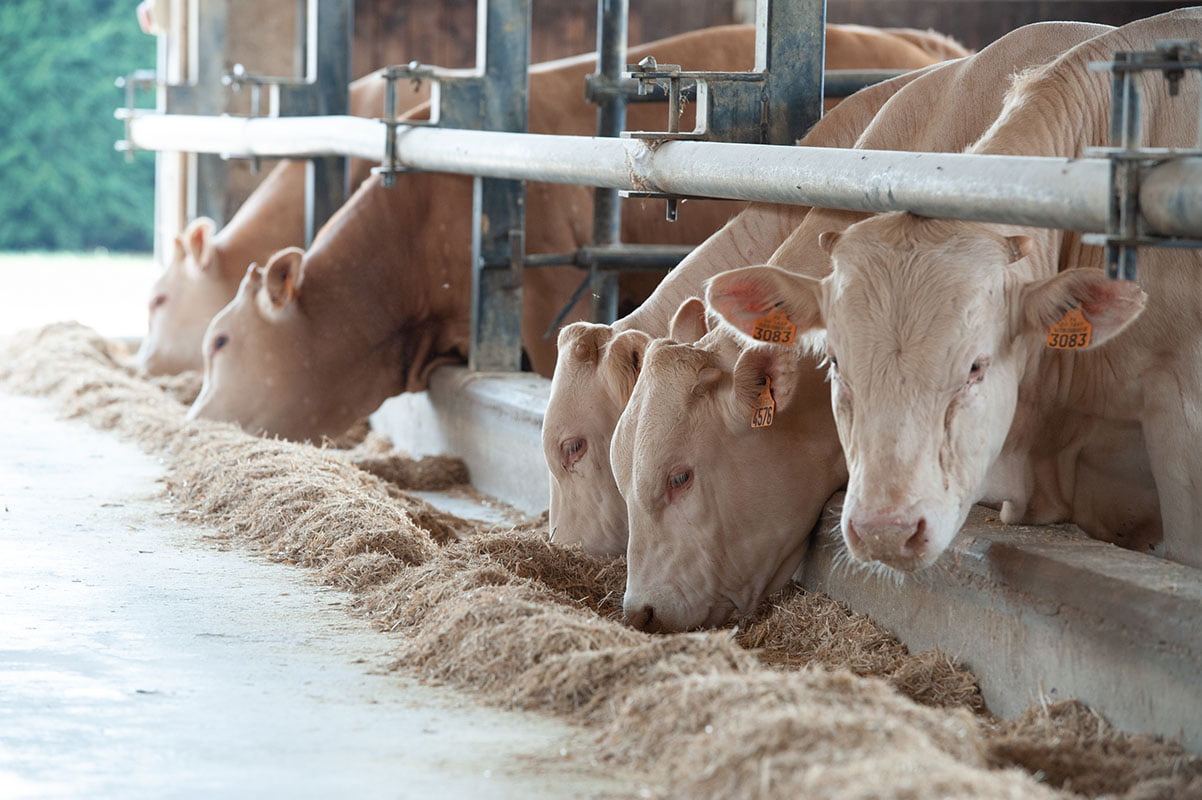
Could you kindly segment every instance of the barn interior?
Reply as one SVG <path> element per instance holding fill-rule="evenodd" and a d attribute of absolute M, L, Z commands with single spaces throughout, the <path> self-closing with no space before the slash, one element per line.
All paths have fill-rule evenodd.
<path fill-rule="evenodd" d="M 597 558 L 547 542 L 548 477 L 540 438 L 549 380 L 523 370 L 512 306 L 477 307 L 470 363 L 435 369 L 427 391 L 393 396 L 357 428 L 318 446 L 247 435 L 235 425 L 185 418 L 201 377 L 145 378 L 136 366 L 137 337 L 110 319 L 35 327 L 29 297 L 55 294 L 55 282 L 33 280 L 11 303 L 0 362 L 6 458 L 6 625 L 17 653 L 8 669 L 20 688 L 0 763 L 0 786 L 17 796 L 262 794 L 420 796 L 437 790 L 454 796 L 831 797 L 1202 797 L 1202 572 L 1091 539 L 1071 525 L 1009 526 L 981 505 L 935 568 L 907 578 L 849 569 L 840 557 L 839 494 L 827 504 L 799 582 L 716 631 L 649 635 L 621 624 L 625 560 Z M 718 24 L 766 22 L 771 8 L 793 20 L 938 30 L 975 50 L 1030 21 L 1068 19 L 1119 25 L 1183 6 L 1179 3 L 778 0 L 603 0 L 596 11 L 556 0 L 402 2 L 169 0 L 171 22 L 159 36 L 159 115 L 257 116 L 264 99 L 281 117 L 347 114 L 334 88 L 386 64 L 410 64 L 395 79 L 413 80 L 419 65 L 470 69 L 490 28 L 529 15 L 527 44 L 493 49 L 534 63 L 605 48 L 606 21 L 631 45 Z M 205 153 L 157 153 L 155 250 L 161 262 L 193 217 L 228 221 L 269 171 L 271 156 L 222 157 L 221 142 Z M 317 153 L 309 161 L 305 227 L 310 240 L 346 197 L 344 155 Z M 578 259 L 582 302 L 598 322 L 617 318 L 620 259 Z M 500 211 L 474 251 L 484 298 L 514 251 Z M 595 248 L 618 242 L 601 210 L 594 217 Z M 598 189 L 597 208 L 620 203 L 616 189 Z M 149 148 L 152 136 L 130 127 L 128 145 Z M 811 85 L 800 90 L 814 115 L 821 102 Z M 503 199 L 519 182 L 489 177 Z M 683 217 L 690 203 L 655 197 Z M 675 264 L 681 250 L 643 256 Z"/>

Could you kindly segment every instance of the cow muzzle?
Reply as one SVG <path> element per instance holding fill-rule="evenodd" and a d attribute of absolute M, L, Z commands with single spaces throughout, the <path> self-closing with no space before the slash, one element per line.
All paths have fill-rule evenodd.
<path fill-rule="evenodd" d="M 878 561 L 897 570 L 910 571 L 926 566 L 930 551 L 931 539 L 926 518 L 912 508 L 906 509 L 889 508 L 865 513 L 854 513 L 847 516 L 844 521 L 843 531 L 848 548 L 854 559 L 867 562 Z"/>

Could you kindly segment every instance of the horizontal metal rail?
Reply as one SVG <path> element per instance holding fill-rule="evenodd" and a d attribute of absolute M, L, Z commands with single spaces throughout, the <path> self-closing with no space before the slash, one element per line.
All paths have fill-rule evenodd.
<path fill-rule="evenodd" d="M 899 152 L 680 141 L 663 143 L 630 139 L 546 135 L 398 126 L 395 151 L 400 165 L 417 170 L 605 187 L 635 191 L 818 206 L 872 212 L 907 210 L 921 215 L 1103 233 L 1107 229 L 1110 167 L 1108 160 Z M 384 126 L 371 120 L 351 117 L 235 118 L 138 113 L 130 120 L 129 139 L 137 149 L 218 153 L 240 157 L 293 157 L 337 154 L 377 161 L 384 156 Z M 1155 231 L 1202 238 L 1202 208 L 1190 199 L 1196 188 L 1172 179 L 1168 189 L 1144 193 L 1144 212 Z M 1160 170 L 1202 169 L 1195 162 L 1150 167 L 1145 182 L 1163 186 L 1155 177 Z"/>

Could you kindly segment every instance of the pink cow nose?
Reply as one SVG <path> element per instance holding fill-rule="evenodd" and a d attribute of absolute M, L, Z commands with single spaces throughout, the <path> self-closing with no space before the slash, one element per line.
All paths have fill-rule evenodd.
<path fill-rule="evenodd" d="M 650 605 L 644 605 L 638 611 L 624 610 L 624 620 L 626 624 L 638 630 L 649 633 L 657 633 L 661 631 L 662 627 L 659 620 L 655 617 L 654 608 Z"/>
<path fill-rule="evenodd" d="M 893 508 L 871 513 L 854 514 L 849 517 L 844 531 L 848 546 L 854 556 L 865 561 L 875 560 L 900 569 L 912 569 L 923 557 L 929 544 L 926 519 L 913 511 Z"/>

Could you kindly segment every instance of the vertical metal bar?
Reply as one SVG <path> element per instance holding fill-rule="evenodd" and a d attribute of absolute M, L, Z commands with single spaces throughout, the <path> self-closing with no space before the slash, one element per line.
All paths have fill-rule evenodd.
<path fill-rule="evenodd" d="M 221 80 L 226 67 L 228 0 L 193 0 L 190 7 L 189 44 L 189 83 L 193 84 L 188 111 L 197 114 L 216 115 L 226 112 L 226 90 Z M 218 154 L 193 154 L 190 158 L 187 211 L 189 218 L 204 216 L 212 218 L 220 229 L 226 219 L 226 206 L 228 166 Z"/>
<path fill-rule="evenodd" d="M 597 0 L 597 72 L 604 87 L 616 88 L 625 66 L 627 47 L 629 0 Z M 593 244 L 600 246 L 613 245 L 621 242 L 621 199 L 617 190 L 599 188 L 594 190 Z M 619 276 L 616 271 L 598 269 L 594 263 L 590 268 L 591 298 L 591 319 L 596 322 L 611 323 L 617 319 Z M 614 92 L 604 96 L 598 104 L 597 121 L 597 136 L 616 137 L 625 129 L 626 103 L 624 95 Z"/>
<path fill-rule="evenodd" d="M 351 43 L 353 19 L 353 4 L 348 0 L 307 0 L 305 49 L 306 79 L 311 85 L 313 104 L 307 113 L 322 115 L 342 115 L 348 112 L 348 90 L 351 68 Z M 347 160 L 339 156 L 311 160 L 306 171 L 305 231 L 306 245 L 310 244 L 319 229 L 345 201 L 349 191 Z"/>
<path fill-rule="evenodd" d="M 756 70 L 768 74 L 765 83 L 762 144 L 792 145 L 820 119 L 823 90 L 826 0 L 758 0 L 756 10 Z"/>
<path fill-rule="evenodd" d="M 1138 236 L 1138 193 L 1133 189 L 1138 185 L 1140 166 L 1138 161 L 1131 157 L 1142 145 L 1142 74 L 1131 70 L 1116 69 L 1112 85 L 1112 102 L 1111 127 L 1112 145 L 1122 149 L 1127 157 L 1111 160 L 1112 185 L 1110 235 L 1130 241 Z M 1107 271 L 1108 277 L 1135 281 L 1137 273 L 1137 246 L 1130 244 L 1108 244 L 1106 250 Z M 1115 53 L 1115 65 L 1125 64 L 1130 60 L 1128 53 Z"/>
<path fill-rule="evenodd" d="M 521 251 L 524 234 L 525 189 L 522 181 L 474 178 L 472 256 L 473 270 L 470 369 L 518 371 L 521 365 L 521 321 L 522 300 Z M 483 69 L 479 128 L 523 132 L 527 130 L 529 45 L 531 0 L 477 0 L 477 70 Z"/>

